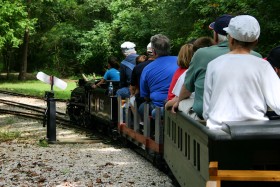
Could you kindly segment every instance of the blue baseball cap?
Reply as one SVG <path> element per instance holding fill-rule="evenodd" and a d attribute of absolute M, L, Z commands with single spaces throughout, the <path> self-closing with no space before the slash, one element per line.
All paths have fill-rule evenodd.
<path fill-rule="evenodd" d="M 228 14 L 224 14 L 226 15 L 223 15 L 219 17 L 214 21 L 216 22 L 212 22 L 209 26 L 209 28 L 213 30 L 217 33 L 225 36 L 227 35 L 226 31 L 222 30 L 227 27 L 228 27 L 230 21 L 234 16 Z"/>

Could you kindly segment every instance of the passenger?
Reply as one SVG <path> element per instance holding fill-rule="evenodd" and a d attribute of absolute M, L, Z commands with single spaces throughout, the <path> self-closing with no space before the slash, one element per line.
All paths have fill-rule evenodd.
<path fill-rule="evenodd" d="M 136 65 L 140 64 L 138 63 L 144 62 L 148 60 L 148 57 L 145 55 L 140 55 L 136 57 Z"/>
<path fill-rule="evenodd" d="M 120 66 L 118 62 L 116 57 L 109 57 L 107 66 L 108 70 L 105 73 L 102 79 L 96 84 L 92 84 L 91 87 L 93 88 L 100 87 L 101 85 L 106 83 L 106 81 L 111 80 L 116 81 L 120 81 L 120 75 L 119 68 Z"/>
<path fill-rule="evenodd" d="M 133 96 L 135 101 L 136 100 L 138 108 L 144 101 L 145 101 L 143 97 L 140 97 L 140 90 L 139 92 L 140 84 L 140 80 L 141 74 L 144 68 L 154 60 L 155 58 L 152 52 L 151 45 L 151 43 L 150 42 L 147 46 L 147 60 L 144 62 L 139 63 L 141 64 L 136 65 L 132 72 L 130 88 L 131 97 L 132 99 L 131 103 L 133 103 Z M 137 57 L 137 58 L 141 56 L 141 55 Z"/>
<path fill-rule="evenodd" d="M 165 109 L 168 109 L 173 106 L 173 105 L 177 100 L 178 99 L 174 96 L 176 95 L 172 93 L 174 87 L 180 76 L 186 71 L 188 67 L 190 62 L 193 55 L 193 44 L 184 44 L 181 48 L 178 55 L 178 59 L 177 63 L 179 67 L 175 72 L 173 76 L 172 80 L 169 87 L 168 93 L 167 102 L 165 105 Z"/>
<path fill-rule="evenodd" d="M 221 128 L 222 123 L 226 121 L 264 120 L 269 120 L 266 115 L 267 107 L 268 106 L 278 114 L 280 114 L 280 99 L 279 95 L 280 91 L 280 81 L 278 77 L 274 72 L 273 68 L 264 59 L 251 55 L 250 53 L 253 48 L 257 44 L 260 33 L 260 27 L 258 22 L 254 17 L 247 15 L 242 15 L 232 18 L 228 26 L 224 30 L 229 34 L 229 44 L 230 52 L 215 59 L 208 64 L 205 79 L 203 114 L 204 119 L 207 120 L 207 126 L 211 129 L 216 129 Z"/>
<path fill-rule="evenodd" d="M 202 48 L 197 50 L 192 59 L 188 71 L 188 75 L 185 79 L 184 85 L 181 90 L 178 101 L 173 105 L 172 112 L 175 113 L 178 109 L 180 101 L 180 109 L 184 112 L 189 116 L 197 120 L 203 119 L 202 115 L 203 109 L 203 100 L 204 82 L 206 70 L 208 63 L 212 60 L 221 55 L 225 54 L 229 52 L 227 37 L 226 38 L 227 33 L 222 29 L 227 27 L 229 22 L 233 16 L 229 15 L 224 15 L 217 18 L 215 22 L 211 23 L 209 26 L 210 29 L 213 29 L 214 41 L 217 45 L 209 47 Z M 189 98 L 193 91 L 195 92 L 195 96 L 193 101 L 185 98 Z M 257 53 L 253 52 L 256 55 L 261 57 L 261 55 Z M 183 99 L 187 99 L 183 101 Z"/>
<path fill-rule="evenodd" d="M 122 53 L 127 57 L 121 62 L 120 69 L 120 89 L 117 90 L 116 95 L 122 97 L 122 99 L 130 97 L 130 94 L 129 87 L 131 79 L 131 75 L 132 71 L 136 64 L 136 57 L 138 56 L 136 53 L 135 49 L 136 45 L 134 43 L 130 42 L 125 42 L 121 45 Z"/>
<path fill-rule="evenodd" d="M 192 52 L 184 50 L 183 49 L 182 51 L 183 47 L 181 49 L 178 56 L 178 64 L 180 67 L 180 60 L 188 69 L 189 65 L 189 64 L 194 53 L 195 52 L 200 48 L 204 47 L 208 47 L 214 45 L 214 41 L 212 38 L 208 37 L 201 37 L 194 41 L 193 42 Z M 176 82 L 173 88 L 173 90 L 171 87 L 169 90 L 171 89 L 172 95 L 173 93 L 175 97 L 174 97 L 165 104 L 165 109 L 171 109 L 171 108 L 174 104 L 174 103 L 178 101 L 179 94 L 184 82 L 186 73 L 187 73 L 187 70 L 180 75 L 180 76 Z M 187 45 L 189 44 L 186 44 L 183 46 Z M 194 96 L 193 94 L 192 99 Z M 171 82 L 170 86 L 172 84 Z"/>
<path fill-rule="evenodd" d="M 155 56 L 155 60 L 151 63 L 145 67 L 141 75 L 140 82 L 140 96 L 145 98 L 145 99 L 149 104 L 149 111 L 153 113 L 153 109 L 156 107 L 162 107 L 163 110 L 164 103 L 167 97 L 169 85 L 170 85 L 173 75 L 178 67 L 176 61 L 177 63 L 177 56 L 170 56 L 170 40 L 165 36 L 161 34 L 158 34 L 151 37 L 151 43 L 153 55 Z M 139 107 L 139 113 L 142 118 L 144 114 L 144 102 Z"/>
<path fill-rule="evenodd" d="M 271 50 L 267 58 L 267 60 L 271 65 L 277 74 L 279 78 L 280 76 L 280 46 L 277 47 Z"/>

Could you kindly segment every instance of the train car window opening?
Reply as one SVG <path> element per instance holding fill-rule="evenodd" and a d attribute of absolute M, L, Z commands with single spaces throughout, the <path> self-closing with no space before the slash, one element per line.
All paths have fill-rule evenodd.
<path fill-rule="evenodd" d="M 197 157 L 197 153 L 196 149 L 198 149 L 196 147 L 197 143 L 196 145 L 196 140 L 193 140 L 193 165 L 196 166 L 197 162 L 196 161 Z"/>
<path fill-rule="evenodd" d="M 197 143 L 197 170 L 200 171 L 200 145 L 201 144 Z"/>
<path fill-rule="evenodd" d="M 183 140 L 182 132 L 182 128 L 178 127 L 178 147 L 180 150 L 181 152 L 182 150 L 182 138 Z"/>
<path fill-rule="evenodd" d="M 172 127 L 171 132 L 172 130 L 171 138 L 174 143 L 174 128 L 175 124 L 174 126 L 174 121 L 172 121 L 172 125 L 171 129 Z"/>
<path fill-rule="evenodd" d="M 189 134 L 187 139 L 189 140 L 187 140 L 188 146 L 187 144 L 188 150 L 188 160 L 190 160 L 190 136 Z"/>
<path fill-rule="evenodd" d="M 167 133 L 170 138 L 170 117 L 168 117 L 167 122 Z"/>
<path fill-rule="evenodd" d="M 176 144 L 176 135 L 177 131 L 176 133 L 177 127 L 176 129 L 177 125 L 173 120 L 172 125 L 172 132 L 173 136 L 172 141 L 173 139 L 174 144 Z"/>
<path fill-rule="evenodd" d="M 189 134 L 185 133 L 185 155 L 183 156 L 187 157 L 188 155 L 188 135 Z"/>

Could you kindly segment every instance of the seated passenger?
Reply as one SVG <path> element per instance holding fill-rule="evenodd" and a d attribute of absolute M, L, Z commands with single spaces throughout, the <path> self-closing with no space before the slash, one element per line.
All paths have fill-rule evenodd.
<path fill-rule="evenodd" d="M 144 62 L 148 60 L 148 57 L 145 55 L 140 55 L 136 57 L 136 65 L 138 65 L 140 63 Z"/>
<path fill-rule="evenodd" d="M 194 52 L 200 48 L 204 47 L 208 47 L 214 45 L 214 41 L 212 38 L 208 37 L 201 37 L 199 38 L 193 42 L 193 46 L 192 48 L 193 52 L 188 54 L 184 54 L 184 52 L 188 52 L 186 51 L 181 51 L 182 49 L 181 47 L 181 49 L 179 53 L 178 58 L 186 58 L 181 60 L 182 61 L 186 60 L 186 67 L 188 67 Z M 180 76 L 176 82 L 172 90 L 170 91 L 176 96 L 172 98 L 174 99 L 168 100 L 168 101 L 165 106 L 165 109 L 169 109 L 173 106 L 175 102 L 177 102 L 179 97 L 180 91 L 183 85 L 187 71 L 186 69 Z M 194 93 L 189 98 L 193 104 Z M 179 60 L 178 59 L 178 64 L 179 62 Z M 182 52 L 182 54 L 179 54 L 181 53 Z M 180 66 L 179 64 L 178 65 Z"/>
<path fill-rule="evenodd" d="M 140 82 L 140 96 L 145 98 L 145 99 L 149 104 L 150 109 L 149 110 L 151 115 L 152 110 L 156 107 L 163 107 L 168 93 L 168 89 L 172 79 L 174 73 L 178 67 L 176 61 L 177 63 L 177 56 L 169 56 L 170 52 L 170 41 L 165 35 L 158 34 L 151 37 L 151 44 L 153 53 L 155 57 L 154 61 L 145 67 L 141 75 Z M 144 102 L 139 107 L 139 113 L 143 120 L 144 112 Z"/>
<path fill-rule="evenodd" d="M 108 59 L 108 63 L 107 66 L 108 70 L 105 73 L 102 79 L 96 84 L 92 84 L 91 87 L 93 88 L 100 87 L 101 85 L 106 83 L 106 81 L 111 80 L 116 81 L 120 81 L 120 75 L 119 68 L 120 66 L 116 58 L 115 57 L 111 57 Z"/>
<path fill-rule="evenodd" d="M 189 102 L 188 98 L 191 96 L 192 92 L 196 92 L 195 97 L 193 102 L 188 103 L 187 110 L 183 110 L 187 115 L 195 119 L 202 119 L 203 101 L 204 80 L 206 71 L 207 65 L 210 61 L 223 54 L 226 54 L 229 50 L 227 44 L 227 36 L 226 38 L 227 33 L 222 28 L 227 27 L 230 20 L 233 16 L 229 15 L 223 15 L 219 17 L 214 22 L 210 24 L 209 28 L 213 30 L 214 42 L 217 44 L 212 46 L 198 49 L 193 56 L 188 69 L 188 76 L 185 77 L 184 86 L 182 86 L 177 102 L 175 102 L 172 108 L 172 113 L 176 113 L 180 104 L 181 106 L 182 100 Z"/>
<path fill-rule="evenodd" d="M 190 117 L 196 120 L 203 120 L 203 97 L 205 82 L 205 75 L 208 63 L 214 59 L 220 56 L 229 52 L 227 33 L 222 29 L 228 26 L 229 22 L 233 16 L 229 15 L 223 15 L 216 19 L 216 21 L 210 24 L 208 28 L 213 29 L 214 42 L 218 44 L 208 47 L 201 48 L 196 51 L 191 61 L 190 65 L 188 69 L 188 74 L 185 78 L 184 85 L 181 89 L 179 96 L 178 102 L 175 103 L 172 108 L 172 112 L 176 113 L 178 106 L 180 110 L 186 113 Z M 194 91 L 195 92 L 195 96 L 193 101 L 188 99 Z M 261 57 L 261 55 L 253 51 L 250 52 L 257 56 Z"/>
<path fill-rule="evenodd" d="M 133 98 L 134 97 L 137 103 L 138 108 L 144 101 L 145 101 L 143 97 L 140 97 L 140 89 L 139 91 L 140 85 L 140 80 L 141 74 L 144 68 L 154 60 L 154 58 L 151 47 L 151 43 L 150 42 L 147 46 L 147 59 L 145 62 L 141 62 L 141 63 L 136 65 L 132 72 L 130 88 L 131 98 Z M 137 57 L 137 58 L 142 56 L 141 55 Z M 133 103 L 132 101 L 131 103 Z"/>
<path fill-rule="evenodd" d="M 134 43 L 130 42 L 124 42 L 121 46 L 122 52 L 125 56 L 126 58 L 121 62 L 120 67 L 120 89 L 117 90 L 116 94 L 117 96 L 121 96 L 122 99 L 129 98 L 130 96 L 129 86 L 131 81 L 131 75 L 132 71 L 136 64 L 136 57 L 138 56 L 136 53 L 135 49 L 136 45 Z"/>
<path fill-rule="evenodd" d="M 175 72 L 173 76 L 172 80 L 169 87 L 168 93 L 167 102 L 165 105 L 165 109 L 168 109 L 173 106 L 173 104 L 177 101 L 177 97 L 174 96 L 176 95 L 172 93 L 173 89 L 179 78 L 187 69 L 193 55 L 193 44 L 186 44 L 181 47 L 181 48 L 178 55 L 178 59 L 177 64 L 179 67 Z"/>
<path fill-rule="evenodd" d="M 264 120 L 269 120 L 266 115 L 267 107 L 268 106 L 278 114 L 280 114 L 280 99 L 279 95 L 280 91 L 280 81 L 270 64 L 268 64 L 266 60 L 252 55 L 250 53 L 253 47 L 257 44 L 260 33 L 260 26 L 258 22 L 254 17 L 247 15 L 242 15 L 232 18 L 227 28 L 223 29 L 228 33 L 229 39 L 229 44 L 230 52 L 211 61 L 208 65 L 205 78 L 203 112 L 204 119 L 207 120 L 207 126 L 211 129 L 217 129 L 221 128 L 222 123 L 226 121 Z"/>
<path fill-rule="evenodd" d="M 280 76 L 280 46 L 277 47 L 271 50 L 267 58 L 267 60 L 271 65 L 277 74 L 279 78 Z"/>

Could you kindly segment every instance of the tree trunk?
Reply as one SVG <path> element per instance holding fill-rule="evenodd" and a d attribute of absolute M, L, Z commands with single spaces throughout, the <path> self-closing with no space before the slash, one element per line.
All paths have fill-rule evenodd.
<path fill-rule="evenodd" d="M 20 72 L 18 78 L 18 80 L 24 80 L 26 79 L 27 67 L 27 60 L 28 52 L 29 36 L 29 31 L 26 29 L 24 36 L 24 40 L 22 48 L 22 56 L 21 67 Z"/>
<path fill-rule="evenodd" d="M 29 37 L 29 30 L 27 27 L 24 34 L 24 39 L 22 47 L 22 55 L 21 66 L 18 78 L 18 80 L 25 80 L 26 78 L 27 71 L 27 67 L 28 61 L 27 62 L 28 54 Z M 27 6 L 28 17 L 30 18 L 30 10 L 31 0 L 26 0 Z"/>

